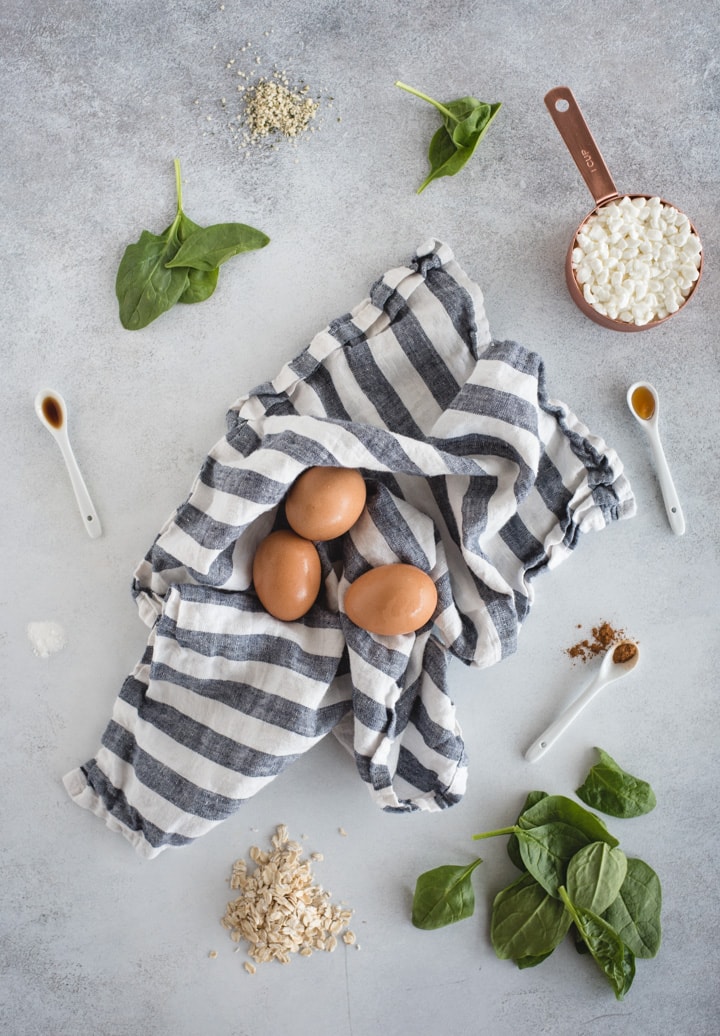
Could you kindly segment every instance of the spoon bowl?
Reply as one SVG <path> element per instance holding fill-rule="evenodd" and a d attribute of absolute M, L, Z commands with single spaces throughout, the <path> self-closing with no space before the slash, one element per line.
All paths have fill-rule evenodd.
<path fill-rule="evenodd" d="M 638 665 L 640 658 L 639 646 L 634 640 L 624 640 L 608 648 L 605 653 L 598 671 L 586 690 L 577 698 L 538 736 L 525 753 L 525 759 L 530 762 L 536 762 L 551 747 L 599 692 L 610 683 L 628 674 Z"/>
<path fill-rule="evenodd" d="M 35 410 L 39 419 L 52 435 L 58 444 L 65 462 L 84 525 L 90 537 L 94 539 L 102 536 L 102 527 L 95 508 L 71 447 L 67 427 L 67 406 L 62 396 L 55 390 L 46 389 L 39 392 L 35 399 Z"/>
<path fill-rule="evenodd" d="M 629 409 L 643 429 L 649 440 L 668 520 L 673 531 L 678 535 L 683 535 L 685 531 L 685 520 L 676 489 L 668 465 L 660 438 L 658 425 L 659 419 L 659 397 L 656 389 L 648 382 L 636 382 L 627 390 L 627 401 Z"/>

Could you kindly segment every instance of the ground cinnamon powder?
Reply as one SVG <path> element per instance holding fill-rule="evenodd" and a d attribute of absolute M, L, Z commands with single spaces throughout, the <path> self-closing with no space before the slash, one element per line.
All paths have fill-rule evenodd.
<path fill-rule="evenodd" d="M 625 639 L 626 635 L 624 630 L 614 628 L 608 621 L 604 621 L 592 628 L 590 638 L 584 638 L 571 647 L 567 649 L 567 655 L 575 661 L 586 662 L 604 652 L 611 646 Z M 583 628 L 579 624 L 578 629 Z"/>
<path fill-rule="evenodd" d="M 637 648 L 635 644 L 629 641 L 625 641 L 617 645 L 613 652 L 613 661 L 620 664 L 630 661 L 637 653 Z"/>

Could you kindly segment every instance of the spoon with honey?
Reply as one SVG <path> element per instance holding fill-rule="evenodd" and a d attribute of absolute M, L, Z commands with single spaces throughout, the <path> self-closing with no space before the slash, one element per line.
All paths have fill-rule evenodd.
<path fill-rule="evenodd" d="M 102 536 L 102 527 L 70 444 L 67 428 L 67 408 L 63 397 L 55 390 L 42 390 L 35 398 L 35 411 L 42 424 L 50 431 L 59 446 L 68 471 L 83 522 L 90 537 L 94 539 Z"/>
<path fill-rule="evenodd" d="M 678 536 L 685 533 L 685 521 L 678 495 L 673 482 L 658 431 L 659 399 L 656 389 L 648 382 L 636 382 L 627 391 L 627 401 L 630 410 L 649 438 L 654 462 L 668 519 L 672 529 Z"/>
<path fill-rule="evenodd" d="M 610 683 L 626 675 L 636 667 L 640 659 L 639 648 L 636 642 L 629 640 L 623 640 L 606 651 L 599 669 L 589 686 L 542 732 L 525 752 L 525 759 L 530 762 L 535 762 L 550 748 L 599 692 Z"/>

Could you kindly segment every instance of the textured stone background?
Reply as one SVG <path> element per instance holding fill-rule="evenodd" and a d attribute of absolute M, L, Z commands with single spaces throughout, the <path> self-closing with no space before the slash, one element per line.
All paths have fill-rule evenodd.
<path fill-rule="evenodd" d="M 0 596 L 2 750 L 2 973 L 0 1028 L 6 1033 L 274 1036 L 286 1027 L 315 1036 L 398 1036 L 452 1033 L 708 1034 L 717 1032 L 718 624 L 718 196 L 720 184 L 720 33 L 715 0 L 674 5 L 656 0 L 537 3 L 225 0 L 224 5 L 193 0 L 5 0 L 0 11 L 1 238 L 6 256 L 2 302 L 2 590 Z M 67 798 L 59 779 L 95 750 L 119 686 L 146 642 L 129 593 L 131 573 L 167 515 L 182 501 L 204 455 L 223 431 L 225 408 L 299 352 L 317 330 L 358 302 L 381 271 L 404 261 L 430 235 L 446 240 L 484 291 L 492 332 L 534 346 L 546 360 L 549 388 L 621 453 L 638 498 L 638 516 L 584 542 L 569 563 L 540 579 L 518 654 L 487 673 L 454 669 L 454 693 L 471 757 L 471 786 L 464 803 L 440 816 L 387 817 L 374 808 L 341 747 L 326 741 L 194 848 L 146 863 Z M 410 927 L 409 902 L 416 874 L 440 863 L 472 859 L 471 833 L 508 822 L 533 786 L 569 795 L 588 770 L 597 743 L 655 786 L 659 805 L 649 817 L 612 824 L 629 854 L 643 857 L 660 873 L 665 893 L 664 944 L 657 960 L 639 963 L 634 987 L 622 1005 L 569 943 L 539 970 L 521 972 L 495 958 L 486 932 L 492 895 L 511 879 L 503 845 L 484 843 L 475 919 L 430 935 Z M 704 240 L 707 267 L 697 297 L 680 317 L 646 334 L 616 334 L 588 322 L 566 294 L 561 266 L 570 235 L 592 202 L 542 102 L 548 88 L 571 86 L 620 190 L 660 193 L 692 216 Z M 355 908 L 360 947 L 247 974 L 220 925 L 231 862 L 282 821 L 325 855 L 316 877 Z M 271 246 L 227 265 L 214 298 L 196 307 L 178 307 L 140 333 L 121 329 L 113 285 L 122 251 L 145 227 L 159 232 L 173 217 L 175 156 L 182 161 L 186 212 L 199 223 L 242 220 L 268 232 Z M 606 618 L 642 641 L 643 663 L 630 682 L 607 692 L 544 761 L 531 768 L 521 757 L 526 744 L 587 677 L 564 654 L 579 632 Z M 237 71 L 269 73 L 276 66 L 321 100 L 316 132 L 294 145 L 240 150 L 228 124 L 238 106 Z M 416 195 L 436 114 L 392 85 L 399 78 L 445 100 L 471 93 L 504 106 L 468 168 Z M 623 403 L 630 382 L 652 380 L 662 396 L 662 434 L 689 525 L 682 540 L 669 531 L 645 442 Z M 46 385 L 66 395 L 74 446 L 104 523 L 104 537 L 90 542 L 80 523 L 59 453 L 33 415 L 33 398 Z M 35 656 L 25 630 L 34 621 L 58 621 L 67 633 L 64 650 L 46 659 Z"/>

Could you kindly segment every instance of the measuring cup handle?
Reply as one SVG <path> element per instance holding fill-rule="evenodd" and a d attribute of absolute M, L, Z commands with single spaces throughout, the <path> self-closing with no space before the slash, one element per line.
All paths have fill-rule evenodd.
<path fill-rule="evenodd" d="M 619 195 L 612 177 L 587 126 L 573 93 L 569 88 L 562 86 L 550 90 L 543 99 L 556 126 L 597 206 Z"/>

